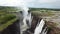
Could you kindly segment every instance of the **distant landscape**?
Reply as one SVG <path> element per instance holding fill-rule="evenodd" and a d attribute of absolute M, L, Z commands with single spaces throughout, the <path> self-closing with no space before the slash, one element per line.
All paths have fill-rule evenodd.
<path fill-rule="evenodd" d="M 33 11 L 34 10 L 40 11 L 38 10 L 51 10 L 56 11 L 60 11 L 60 9 L 50 8 L 29 8 Z"/>
<path fill-rule="evenodd" d="M 55 23 L 59 25 L 56 25 L 56 27 L 60 28 L 60 20 L 59 22 L 60 18 L 60 9 L 56 9 L 46 8 L 28 8 L 31 10 L 32 14 L 32 15 L 36 15 L 41 17 L 47 21 L 50 21 Z M 14 23 L 12 22 L 15 22 L 17 20 L 16 13 L 19 12 L 19 8 L 18 10 L 17 7 L 2 7 L 1 5 L 0 10 L 0 31 L 4 30 L 4 28 L 6 28 L 10 25 Z"/>

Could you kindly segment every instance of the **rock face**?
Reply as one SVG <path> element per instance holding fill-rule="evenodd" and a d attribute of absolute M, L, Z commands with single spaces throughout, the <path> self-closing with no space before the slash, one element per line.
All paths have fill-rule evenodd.
<path fill-rule="evenodd" d="M 20 30 L 18 29 L 20 29 L 19 20 L 16 21 L 16 22 L 9 26 L 4 30 L 1 32 L 0 33 L 1 34 L 20 34 Z"/>
<path fill-rule="evenodd" d="M 49 21 L 47 22 L 46 23 L 46 24 L 49 29 L 48 33 L 46 34 L 60 34 L 60 28 L 56 27 L 55 23 L 50 21 Z"/>
<path fill-rule="evenodd" d="M 31 32 L 35 33 L 34 32 L 34 31 L 38 22 L 39 18 L 38 18 L 35 16 L 34 16 L 32 21 L 31 28 Z"/>
<path fill-rule="evenodd" d="M 53 28 L 52 28 L 50 32 L 47 34 L 60 34 L 60 29 L 55 27 Z"/>

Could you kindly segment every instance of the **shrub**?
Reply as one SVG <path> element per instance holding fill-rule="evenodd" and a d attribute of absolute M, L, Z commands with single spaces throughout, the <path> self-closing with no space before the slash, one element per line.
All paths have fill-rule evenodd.
<path fill-rule="evenodd" d="M 9 14 L 2 16 L 0 19 L 0 24 L 3 24 L 10 20 L 14 18 L 16 18 L 16 16 L 11 14 Z"/>

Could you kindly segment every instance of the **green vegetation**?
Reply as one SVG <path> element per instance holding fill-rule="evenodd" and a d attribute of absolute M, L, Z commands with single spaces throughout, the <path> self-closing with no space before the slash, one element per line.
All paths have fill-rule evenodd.
<path fill-rule="evenodd" d="M 4 30 L 6 28 L 10 25 L 14 23 L 17 19 L 15 14 L 14 13 L 15 11 L 16 13 L 17 9 L 16 7 L 0 7 L 0 31 Z M 13 10 L 14 12 L 12 12 Z"/>
<path fill-rule="evenodd" d="M 0 11 L 7 12 L 15 12 L 19 10 L 21 10 L 16 7 L 9 7 L 7 6 L 3 7 L 5 6 L 0 6 Z"/>
<path fill-rule="evenodd" d="M 50 8 L 30 8 L 31 11 L 35 11 L 44 10 L 51 10 L 56 11 L 60 11 L 60 9 Z"/>
<path fill-rule="evenodd" d="M 0 31 L 4 30 L 6 28 L 10 25 L 14 23 L 17 19 L 18 18 L 13 18 L 15 19 L 11 19 L 11 20 L 6 22 L 6 23 L 1 25 L 0 27 Z"/>
<path fill-rule="evenodd" d="M 44 8 L 30 8 L 30 9 L 33 15 L 34 14 L 42 16 L 51 16 L 55 15 L 56 12 L 57 14 L 57 11 L 60 12 L 60 9 L 56 9 Z"/>
<path fill-rule="evenodd" d="M 17 17 L 11 14 L 6 14 L 8 15 L 1 15 L 0 18 L 0 25 L 5 23 L 10 20 L 14 18 L 15 18 Z"/>

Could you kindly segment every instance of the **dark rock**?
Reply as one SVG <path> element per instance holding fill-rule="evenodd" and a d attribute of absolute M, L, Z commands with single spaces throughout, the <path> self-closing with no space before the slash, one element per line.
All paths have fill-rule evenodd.
<path fill-rule="evenodd" d="M 9 26 L 1 32 L 0 33 L 1 34 L 20 34 L 20 27 L 19 20 L 16 21 L 16 22 Z"/>

